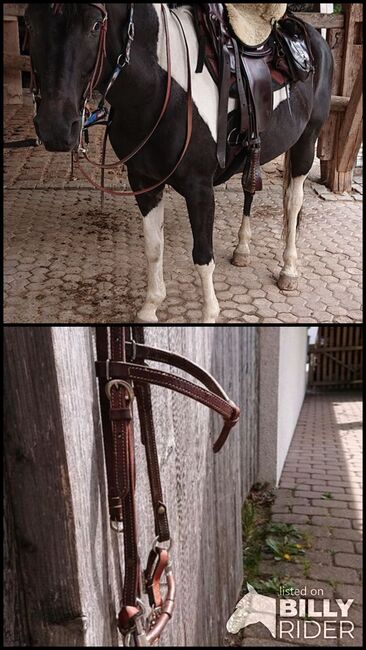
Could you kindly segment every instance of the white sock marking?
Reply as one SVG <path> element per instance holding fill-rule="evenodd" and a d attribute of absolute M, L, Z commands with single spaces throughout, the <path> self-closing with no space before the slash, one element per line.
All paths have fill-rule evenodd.
<path fill-rule="evenodd" d="M 297 228 L 298 217 L 303 204 L 304 196 L 304 185 L 307 175 L 303 175 L 298 177 L 292 178 L 289 186 L 286 192 L 285 202 L 285 206 L 287 214 L 287 221 L 288 225 L 287 230 L 287 237 L 286 246 L 283 257 L 285 264 L 281 272 L 282 274 L 294 277 L 298 276 L 296 265 L 297 261 L 296 234 Z"/>
<path fill-rule="evenodd" d="M 213 260 L 209 264 L 204 266 L 196 265 L 196 268 L 201 280 L 204 306 L 203 307 L 203 323 L 215 323 L 220 312 L 220 308 L 216 296 L 213 281 L 213 275 L 215 268 L 215 264 Z"/>
<path fill-rule="evenodd" d="M 139 319 L 148 322 L 157 322 L 156 311 L 165 299 L 166 295 L 166 290 L 163 275 L 164 232 L 164 199 L 162 199 L 158 205 L 143 219 L 143 225 L 145 244 L 145 251 L 148 263 L 148 285 L 146 299 L 144 305 L 138 315 Z"/>
<path fill-rule="evenodd" d="M 249 247 L 251 239 L 251 232 L 250 217 L 245 215 L 244 214 L 239 234 L 239 243 L 236 249 L 235 248 L 235 253 L 243 255 L 250 255 L 250 247 Z"/>

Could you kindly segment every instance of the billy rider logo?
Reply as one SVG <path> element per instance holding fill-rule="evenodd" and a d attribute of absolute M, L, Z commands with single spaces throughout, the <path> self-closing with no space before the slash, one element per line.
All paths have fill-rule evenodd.
<path fill-rule="evenodd" d="M 314 638 L 334 639 L 348 637 L 353 638 L 354 625 L 350 618 L 349 611 L 354 601 L 350 598 L 346 601 L 335 598 L 334 602 L 329 599 L 323 599 L 323 589 L 311 589 L 309 595 L 307 588 L 280 590 L 280 596 L 314 596 L 314 598 L 276 598 L 260 595 L 252 586 L 247 584 L 248 592 L 238 603 L 235 610 L 227 623 L 227 629 L 231 634 L 236 634 L 243 628 L 256 623 L 261 623 L 268 629 L 272 636 L 285 640 L 291 639 Z M 278 614 L 278 626 L 276 617 Z"/>

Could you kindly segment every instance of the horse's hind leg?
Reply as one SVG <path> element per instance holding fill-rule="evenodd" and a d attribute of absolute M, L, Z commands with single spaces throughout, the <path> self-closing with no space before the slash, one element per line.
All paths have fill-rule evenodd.
<path fill-rule="evenodd" d="M 244 190 L 245 197 L 242 223 L 238 234 L 239 242 L 235 250 L 231 261 L 233 265 L 240 267 L 247 267 L 250 263 L 250 249 L 251 233 L 250 214 L 254 195 Z"/>
<path fill-rule="evenodd" d="M 136 199 L 143 217 L 143 226 L 145 246 L 145 252 L 148 264 L 148 283 L 146 299 L 143 306 L 137 315 L 138 319 L 145 322 L 158 322 L 156 312 L 166 298 L 166 289 L 163 276 L 164 231 L 164 193 L 162 187 L 157 191 L 136 197 Z M 130 183 L 134 191 L 144 184 L 134 182 L 129 174 Z"/>
<path fill-rule="evenodd" d="M 293 178 L 291 175 L 290 152 L 286 153 L 284 188 L 284 231 L 286 239 L 286 244 L 283 257 L 284 264 L 279 277 L 278 285 L 281 290 L 290 291 L 297 289 L 298 283 L 297 258 L 298 259 L 296 243 L 297 235 L 298 220 L 303 203 L 304 195 L 304 185 L 306 174 Z"/>
<path fill-rule="evenodd" d="M 190 187 L 190 191 L 186 198 L 187 206 L 194 240 L 193 255 L 193 260 L 200 277 L 203 295 L 203 323 L 215 323 L 220 312 L 220 308 L 216 296 L 213 281 L 213 275 L 215 267 L 213 255 L 213 230 L 215 206 L 213 187 L 205 184 L 197 184 Z"/>
<path fill-rule="evenodd" d="M 283 258 L 284 264 L 279 277 L 278 285 L 281 290 L 288 291 L 296 290 L 298 285 L 297 257 L 297 251 L 296 242 L 298 225 L 304 198 L 304 184 L 313 163 L 315 154 L 315 145 L 319 130 L 314 124 L 310 123 L 299 140 L 286 154 L 284 176 L 284 231 L 286 239 L 286 244 Z"/>

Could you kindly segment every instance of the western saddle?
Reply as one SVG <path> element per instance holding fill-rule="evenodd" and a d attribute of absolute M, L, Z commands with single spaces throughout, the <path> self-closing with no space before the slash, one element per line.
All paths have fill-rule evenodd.
<path fill-rule="evenodd" d="M 261 144 L 261 134 L 267 129 L 273 110 L 273 84 L 281 88 L 290 82 L 303 81 L 314 71 L 313 59 L 305 24 L 288 10 L 280 21 L 272 21 L 269 27 L 270 34 L 266 40 L 258 46 L 249 46 L 238 39 L 237 33 L 229 19 L 228 8 L 223 4 L 211 4 L 199 3 L 192 6 L 193 15 L 199 44 L 199 51 L 196 72 L 201 73 L 205 64 L 219 89 L 218 129 L 217 140 L 217 159 L 221 169 L 218 179 L 238 158 L 244 165 L 242 183 L 244 191 L 253 194 L 262 188 L 260 168 Z M 228 116 L 229 97 L 237 99 L 239 108 Z M 286 5 L 271 5 L 275 7 L 286 7 Z M 229 5 L 236 8 L 240 5 Z"/>

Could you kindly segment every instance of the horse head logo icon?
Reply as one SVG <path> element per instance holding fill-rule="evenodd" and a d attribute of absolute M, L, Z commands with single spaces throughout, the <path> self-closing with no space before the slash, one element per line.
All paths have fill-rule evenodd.
<path fill-rule="evenodd" d="M 235 610 L 229 619 L 226 626 L 228 631 L 233 634 L 237 634 L 241 629 L 259 622 L 266 626 L 274 638 L 276 637 L 276 599 L 258 594 L 252 586 L 247 583 L 248 592 L 238 603 Z"/>

